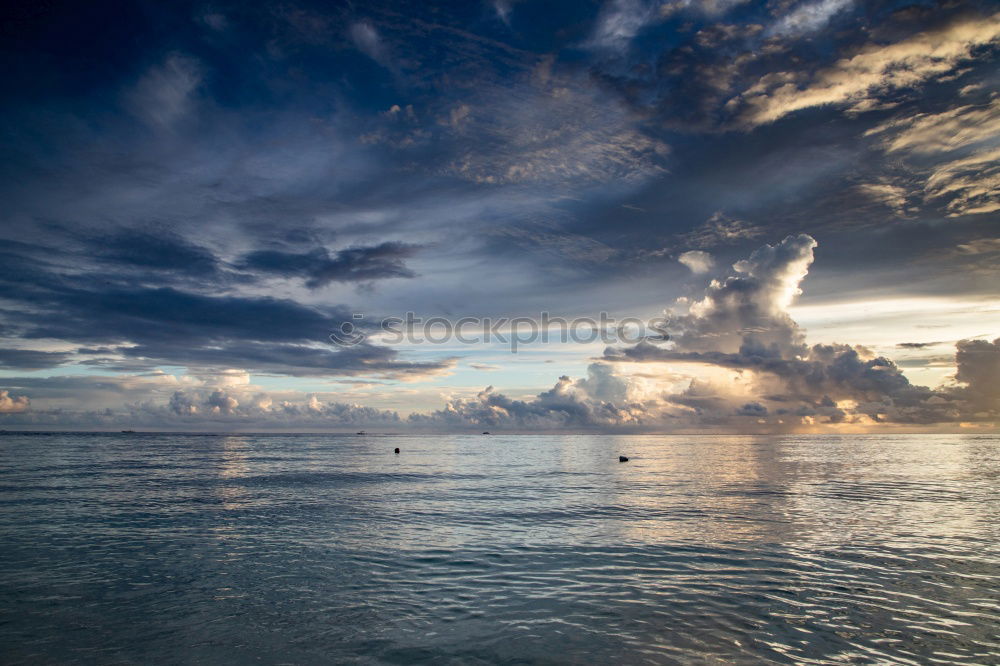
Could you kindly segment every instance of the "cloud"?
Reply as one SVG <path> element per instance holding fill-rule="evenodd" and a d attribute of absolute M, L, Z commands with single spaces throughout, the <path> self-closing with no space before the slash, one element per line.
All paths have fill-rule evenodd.
<path fill-rule="evenodd" d="M 197 17 L 199 21 L 206 26 L 215 31 L 221 32 L 226 30 L 229 26 L 229 22 L 225 15 L 217 12 L 208 11 L 206 10 Z"/>
<path fill-rule="evenodd" d="M 723 281 L 713 280 L 700 300 L 677 304 L 688 311 L 668 313 L 666 327 L 671 333 L 671 343 L 662 346 L 645 341 L 628 348 L 608 348 L 604 358 L 612 362 L 694 364 L 751 374 L 740 390 L 694 379 L 686 390 L 664 396 L 667 403 L 686 407 L 698 419 L 715 424 L 724 424 L 728 413 L 759 416 L 767 423 L 782 424 L 851 423 L 871 424 L 885 421 L 916 424 L 990 420 L 1000 415 L 1000 341 L 965 340 L 957 343 L 957 381 L 966 385 L 935 389 L 912 385 L 895 363 L 859 345 L 831 344 L 806 345 L 804 333 L 787 313 L 812 262 L 815 242 L 809 235 L 789 236 L 776 246 L 766 245 L 734 265 L 734 274 Z"/>
<path fill-rule="evenodd" d="M 633 38 L 646 26 L 661 17 L 656 4 L 642 0 L 611 0 L 602 9 L 589 43 L 592 48 L 621 51 L 625 49 Z"/>
<path fill-rule="evenodd" d="M 404 260 L 417 252 L 419 246 L 397 242 L 385 242 L 375 246 L 346 248 L 332 255 L 325 247 L 304 253 L 287 252 L 278 250 L 259 250 L 244 256 L 236 265 L 243 270 L 289 277 L 302 277 L 309 288 L 319 288 L 334 282 L 363 282 L 393 278 L 412 278 L 416 274 L 405 266 Z"/>
<path fill-rule="evenodd" d="M 876 354 L 848 344 L 829 353 L 804 343 L 805 331 L 761 309 L 760 277 L 725 286 L 727 246 L 804 229 L 823 234 L 827 265 L 804 283 L 825 298 L 847 288 L 985 290 L 996 253 L 982 236 L 996 198 L 989 152 L 996 149 L 988 42 L 940 24 L 963 6 L 831 13 L 837 31 L 806 33 L 836 5 L 818 0 L 781 0 L 765 5 L 648 1 L 593 4 L 558 16 L 536 6 L 486 3 L 473 23 L 457 7 L 376 12 L 368 23 L 341 7 L 307 11 L 288 5 L 227 15 L 226 24 L 183 10 L 171 42 L 193 54 L 170 53 L 140 39 L 118 44 L 117 56 L 78 62 L 26 51 L 5 116 L 12 131 L 3 189 L 7 223 L 0 246 L 0 330 L 12 352 L 0 354 L 7 368 L 40 369 L 77 364 L 66 372 L 152 374 L 157 367 L 187 366 L 192 375 L 227 366 L 294 377 L 430 378 L 450 372 L 456 362 L 424 350 L 398 351 L 371 343 L 347 350 L 329 345 L 327 335 L 356 312 L 396 311 L 401 303 L 424 312 L 523 312 L 527 304 L 645 308 L 657 264 L 674 277 L 684 271 L 665 260 L 686 250 L 712 253 L 721 278 L 713 299 L 733 302 L 710 315 L 742 328 L 733 333 L 691 320 L 680 332 L 705 326 L 703 347 L 686 337 L 662 351 L 701 356 L 669 361 L 671 369 L 610 364 L 606 373 L 717 372 L 692 389 L 690 377 L 637 400 L 635 377 L 618 377 L 603 390 L 592 377 L 574 378 L 543 400 L 501 386 L 493 392 L 541 409 L 552 423 L 581 401 L 585 421 L 612 423 L 597 406 L 641 404 L 643 424 L 732 419 L 746 404 L 761 404 L 771 424 L 785 404 L 816 419 L 878 414 L 877 408 L 835 404 L 850 392 L 829 379 L 827 365 L 855 369 L 851 386 L 894 373 Z M 328 401 L 350 404 L 354 397 L 267 395 L 259 399 L 220 380 L 195 390 L 163 381 L 142 401 L 163 409 L 181 391 L 201 418 L 237 420 L 290 403 L 304 420 Z M 827 85 L 835 101 L 814 103 L 816 120 L 747 133 L 722 132 L 729 117 L 752 110 L 749 101 L 724 102 L 772 72 L 761 94 L 781 96 L 779 78 L 810 95 Z M 88 409 L 137 391 L 135 385 L 102 380 L 60 394 L 54 411 L 85 400 Z M 421 245 L 420 261 L 390 252 L 379 258 L 343 254 L 343 249 L 374 249 L 388 238 Z M 900 117 L 859 143 L 857 136 L 901 100 Z M 376 279 L 413 276 L 419 267 L 420 279 L 395 280 L 375 293 L 351 288 Z M 818 378 L 800 403 L 790 389 L 802 372 Z M 529 36 L 543 24 L 554 29 L 541 57 Z M 147 35 L 147 15 L 131 13 L 123 31 Z M 208 402 L 215 389 L 237 401 L 228 414 Z M 887 80 L 850 93 L 858 71 Z M 972 212 L 981 217 L 940 226 L 930 219 Z M 28 384 L 8 388 L 49 409 Z M 964 415 L 957 392 L 934 395 Z M 315 379 L 272 379 L 274 384 L 321 386 Z M 580 49 L 581 40 L 597 35 L 607 48 Z M 386 388 L 377 399 L 400 405 L 406 399 Z M 494 8 L 519 28 L 514 33 L 492 18 Z M 841 117 L 860 103 L 883 111 Z M 666 249 L 631 262 L 649 242 Z M 936 260 L 900 267 L 926 249 Z M 901 214 L 918 222 L 879 228 Z M 624 200 L 649 212 L 639 215 L 619 208 Z M 676 317 L 689 316 L 691 303 L 679 303 Z M 832 385 L 831 404 L 814 392 Z M 936 334 L 956 339 L 980 329 Z M 768 33 L 767 20 L 791 32 Z M 368 59 L 395 67 L 388 76 Z M 865 210 L 839 205 L 860 199 Z M 847 89 L 830 83 L 839 72 Z"/>
<path fill-rule="evenodd" d="M 0 285 L 8 286 L 7 299 L 20 307 L 6 311 L 5 322 L 17 332 L 22 341 L 54 339 L 77 344 L 99 344 L 113 349 L 113 362 L 184 365 L 194 367 L 242 367 L 281 374 L 318 376 L 371 374 L 411 379 L 448 371 L 456 363 L 453 359 L 425 362 L 402 361 L 394 349 L 365 343 L 348 348 L 333 347 L 328 336 L 345 322 L 357 323 L 347 307 L 316 307 L 281 298 L 230 294 L 207 295 L 170 286 L 146 287 L 131 274 L 112 271 L 64 275 L 51 267 L 14 258 L 6 263 L 9 275 L 0 270 Z M 398 268 L 396 256 L 409 251 L 395 246 L 379 246 L 358 251 L 349 250 L 311 276 L 313 280 L 351 275 L 373 277 Z M 67 359 L 58 353 L 19 349 L 6 351 L 6 361 L 14 367 L 52 366 Z M 371 273 L 359 266 L 378 267 Z"/>
<path fill-rule="evenodd" d="M 931 174 L 925 183 L 925 194 L 930 199 L 947 199 L 946 208 L 950 217 L 988 213 L 1000 210 L 1000 147 L 938 165 Z"/>
<path fill-rule="evenodd" d="M 697 248 L 710 248 L 737 243 L 741 241 L 756 238 L 762 235 L 764 231 L 761 227 L 727 216 L 720 211 L 716 211 L 712 216 L 701 225 L 690 232 L 680 235 L 681 242 Z"/>
<path fill-rule="evenodd" d="M 776 246 L 765 245 L 734 265 L 735 274 L 722 281 L 713 281 L 702 298 L 686 305 L 687 313 L 672 313 L 667 316 L 667 324 L 677 345 L 685 349 L 699 350 L 704 349 L 736 351 L 748 337 L 756 344 L 787 349 L 801 345 L 802 335 L 786 311 L 800 291 L 799 286 L 813 260 L 813 250 L 817 244 L 813 238 L 805 234 L 786 238 Z"/>
<path fill-rule="evenodd" d="M 27 411 L 30 406 L 30 400 L 24 396 L 10 396 L 8 390 L 0 390 L 0 413 L 7 414 Z"/>
<path fill-rule="evenodd" d="M 990 237 L 977 239 L 966 243 L 959 244 L 956 248 L 957 253 L 962 255 L 977 256 L 985 255 L 1000 254 L 1000 238 L 994 238 Z"/>
<path fill-rule="evenodd" d="M 579 428 L 599 428 L 621 426 L 641 426 L 647 414 L 646 409 L 640 402 L 628 400 L 628 387 L 606 364 L 596 363 L 589 366 L 587 378 L 575 381 L 566 376 L 560 377 L 552 389 L 540 393 L 532 400 L 516 400 L 498 392 L 491 386 L 478 393 L 474 398 L 450 400 L 443 409 L 429 414 L 411 414 L 408 421 L 411 425 L 420 426 L 538 428 L 544 429 L 574 427 Z"/>
<path fill-rule="evenodd" d="M 695 274 L 701 274 L 709 272 L 715 263 L 712 257 L 708 252 L 697 250 L 692 250 L 683 253 L 678 257 L 678 261 L 690 269 Z"/>
<path fill-rule="evenodd" d="M 510 15 L 513 8 L 511 0 L 494 0 L 493 4 L 494 10 L 498 18 L 506 25 L 510 26 Z"/>
<path fill-rule="evenodd" d="M 88 239 L 88 244 L 97 257 L 104 261 L 135 268 L 182 272 L 187 274 L 203 277 L 213 274 L 218 269 L 215 255 L 207 249 L 169 232 L 153 233 L 136 229 L 125 229 L 114 233 Z"/>
<path fill-rule="evenodd" d="M 661 16 L 666 17 L 678 12 L 685 11 L 690 11 L 700 13 L 709 16 L 717 16 L 723 14 L 733 8 L 746 3 L 750 0 L 669 0 L 661 5 L 660 4 L 659 12 Z"/>
<path fill-rule="evenodd" d="M 854 6 L 854 0 L 819 0 L 815 2 L 807 2 L 800 4 L 777 21 L 768 32 L 772 34 L 784 36 L 799 36 L 817 31 L 825 27 L 835 15 Z"/>
<path fill-rule="evenodd" d="M 991 342 L 984 340 L 964 340 L 957 343 L 956 363 L 957 367 L 956 380 L 967 385 L 961 393 L 972 403 L 974 409 L 983 410 L 990 418 L 1000 407 L 1000 337 Z"/>
<path fill-rule="evenodd" d="M 921 85 L 930 80 L 950 74 L 961 62 L 975 58 L 977 48 L 994 42 L 1000 35 L 1000 13 L 987 17 L 964 17 L 944 27 L 923 32 L 889 45 L 869 44 L 859 49 L 856 53 L 814 73 L 786 71 L 776 71 L 764 75 L 737 98 L 732 99 L 729 105 L 745 107 L 741 114 L 743 123 L 750 127 L 770 123 L 796 111 L 830 105 L 841 106 L 859 112 L 881 106 L 883 94 Z"/>
<path fill-rule="evenodd" d="M 242 366 L 252 368 L 258 372 L 303 377 L 354 376 L 364 375 L 408 381 L 418 380 L 449 373 L 457 362 L 452 358 L 433 361 L 407 361 L 399 358 L 399 352 L 388 347 L 362 343 L 334 350 L 313 344 L 280 344 L 249 341 L 234 341 L 225 346 L 217 346 L 203 342 L 197 345 L 170 345 L 151 343 L 119 348 L 124 356 L 161 364 L 182 365 L 193 368 L 227 366 Z"/>
<path fill-rule="evenodd" d="M 164 129 L 170 128 L 183 118 L 190 112 L 192 104 L 192 96 L 202 81 L 201 65 L 197 60 L 179 53 L 172 53 L 161 63 L 149 69 L 125 96 L 127 106 L 131 112 L 151 126 Z"/>
<path fill-rule="evenodd" d="M 379 34 L 375 27 L 365 21 L 353 23 L 350 27 L 349 34 L 356 47 L 362 52 L 381 65 L 387 66 L 389 62 L 388 51 Z"/>
<path fill-rule="evenodd" d="M 171 397 L 168 406 L 169 410 L 175 414 L 180 415 L 191 415 L 199 413 L 198 407 L 188 395 L 182 391 L 176 391 Z"/>
<path fill-rule="evenodd" d="M 55 367 L 67 362 L 71 355 L 65 352 L 57 352 L 23 349 L 0 349 L 0 368 L 36 370 Z"/>
<path fill-rule="evenodd" d="M 906 188 L 888 183 L 866 183 L 858 186 L 857 189 L 859 193 L 890 208 L 897 215 L 903 216 L 907 214 L 908 192 Z"/>
<path fill-rule="evenodd" d="M 735 411 L 738 416 L 745 416 L 760 417 L 767 416 L 768 412 L 767 407 L 758 402 L 750 402 L 745 404 Z"/>
<path fill-rule="evenodd" d="M 239 401 L 232 396 L 221 390 L 214 390 L 205 402 L 213 412 L 218 413 L 230 414 L 239 407 Z"/>
<path fill-rule="evenodd" d="M 551 72 L 539 77 L 537 67 L 533 74 L 511 85 L 483 87 L 474 98 L 464 102 L 471 110 L 461 115 L 460 129 L 453 138 L 457 154 L 447 167 L 448 173 L 477 183 L 494 185 L 525 184 L 569 185 L 581 188 L 607 182 L 628 183 L 640 182 L 664 171 L 663 163 L 670 150 L 665 143 L 641 130 L 629 110 L 594 87 L 578 80 Z M 453 125 L 450 108 L 446 126 Z"/>
<path fill-rule="evenodd" d="M 939 113 L 922 113 L 896 118 L 873 127 L 865 132 L 866 136 L 880 135 L 884 138 L 883 149 L 889 153 L 902 152 L 917 155 L 932 155 L 981 146 L 995 145 L 1000 134 L 1000 98 L 995 98 L 983 104 L 958 106 Z"/>
<path fill-rule="evenodd" d="M 347 425 L 393 426 L 402 423 L 398 413 L 340 401 L 324 396 L 284 390 L 269 393 L 249 383 L 226 383 L 225 375 L 237 376 L 233 370 L 199 380 L 189 375 L 177 378 L 170 375 L 135 377 L 68 376 L 44 378 L 9 378 L 14 384 L 26 387 L 38 404 L 29 404 L 27 397 L 10 398 L 7 391 L 0 392 L 0 411 L 3 425 L 47 426 L 51 425 L 99 428 L 136 427 L 184 430 L 325 428 Z"/>
<path fill-rule="evenodd" d="M 924 200 L 943 202 L 950 217 L 994 212 L 1000 208 L 1000 97 L 982 104 L 958 106 L 939 113 L 923 113 L 897 118 L 869 129 L 865 136 L 879 136 L 881 148 L 888 154 L 905 156 L 911 168 L 924 179 Z"/>
<path fill-rule="evenodd" d="M 576 264 L 598 264 L 611 261 L 616 257 L 617 253 L 613 248 L 590 237 L 545 227 L 522 223 L 523 224 L 498 227 L 492 230 L 490 236 L 509 240 L 521 248 L 540 252 L 547 256 L 567 259 Z"/>

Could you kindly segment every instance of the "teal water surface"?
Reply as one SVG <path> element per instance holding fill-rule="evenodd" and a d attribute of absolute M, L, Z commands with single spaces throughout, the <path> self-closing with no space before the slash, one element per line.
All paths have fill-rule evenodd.
<path fill-rule="evenodd" d="M 1000 437 L 982 435 L 715 436 L 497 435 L 492 436 L 37 434 L 0 435 L 0 662 L 7 664 L 236 664 L 819 663 L 1000 664 Z"/>

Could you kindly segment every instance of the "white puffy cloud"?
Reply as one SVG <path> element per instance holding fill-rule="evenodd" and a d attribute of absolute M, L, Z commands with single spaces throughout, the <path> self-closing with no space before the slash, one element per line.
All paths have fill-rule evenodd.
<path fill-rule="evenodd" d="M 687 267 L 695 274 L 701 274 L 709 272 L 715 263 L 710 253 L 698 250 L 692 250 L 683 253 L 678 256 L 678 261 Z"/>
<path fill-rule="evenodd" d="M 192 415 L 198 413 L 198 407 L 187 394 L 182 391 L 176 391 L 171 397 L 168 406 L 170 411 L 178 415 Z"/>
<path fill-rule="evenodd" d="M 0 390 L 0 413 L 9 413 L 22 412 L 28 410 L 30 406 L 30 400 L 25 396 L 10 396 L 9 390 Z"/>
<path fill-rule="evenodd" d="M 799 286 L 813 260 L 813 249 L 817 242 L 808 235 L 788 236 L 778 245 L 765 245 L 734 265 L 734 274 L 721 281 L 713 280 L 701 299 L 682 304 L 688 310 L 682 313 L 672 312 L 667 316 L 667 327 L 671 330 L 675 343 L 683 349 L 696 350 L 736 351 L 749 337 L 756 345 L 775 346 L 785 349 L 802 344 L 802 334 L 787 313 L 787 308 L 800 292 Z"/>
<path fill-rule="evenodd" d="M 239 401 L 234 397 L 221 390 L 215 390 L 208 398 L 206 403 L 214 413 L 218 413 L 229 414 L 236 410 L 239 406 Z"/>
<path fill-rule="evenodd" d="M 1000 341 L 959 341 L 956 380 L 965 386 L 949 386 L 936 389 L 912 385 L 899 368 L 889 359 L 858 345 L 834 344 L 806 345 L 805 334 L 787 313 L 813 260 L 814 239 L 802 234 L 761 248 L 734 266 L 734 274 L 722 281 L 713 280 L 700 300 L 680 303 L 687 311 L 669 314 L 667 326 L 673 336 L 670 345 L 659 345 L 644 341 L 630 348 L 606 350 L 607 361 L 706 365 L 736 373 L 741 380 L 725 382 L 694 379 L 685 390 L 664 395 L 665 402 L 688 409 L 688 416 L 709 424 L 725 424 L 735 417 L 753 416 L 766 424 L 788 426 L 849 423 L 869 425 L 880 422 L 919 424 L 992 420 L 1000 415 Z"/>
<path fill-rule="evenodd" d="M 417 426 L 540 428 L 599 428 L 643 425 L 649 416 L 646 405 L 629 397 L 629 385 L 606 364 L 594 363 L 589 366 L 587 378 L 575 381 L 567 376 L 560 377 L 552 388 L 539 394 L 532 400 L 512 399 L 489 386 L 472 398 L 461 398 L 448 401 L 443 409 L 429 414 L 414 414 L 409 417 L 409 424 Z"/>
<path fill-rule="evenodd" d="M 140 428 L 213 430 L 234 428 L 249 429 L 323 428 L 350 425 L 390 426 L 400 424 L 398 413 L 340 401 L 332 394 L 319 395 L 292 391 L 267 392 L 243 379 L 243 370 L 223 370 L 214 373 L 176 377 L 171 375 L 106 377 L 102 376 L 73 376 L 38 378 L 10 378 L 13 383 L 30 392 L 35 401 L 31 406 L 27 397 L 10 397 L 7 391 L 0 391 L 0 423 L 7 425 L 44 426 L 53 425 L 92 428 Z"/>

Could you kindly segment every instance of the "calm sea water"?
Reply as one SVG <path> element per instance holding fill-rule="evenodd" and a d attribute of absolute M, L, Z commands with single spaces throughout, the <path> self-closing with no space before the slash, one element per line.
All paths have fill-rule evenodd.
<path fill-rule="evenodd" d="M 241 436 L 6 434 L 0 439 L 0 663 L 295 663 L 907 663 L 1000 663 L 1000 438 L 987 436 L 387 436 L 299 435 Z"/>

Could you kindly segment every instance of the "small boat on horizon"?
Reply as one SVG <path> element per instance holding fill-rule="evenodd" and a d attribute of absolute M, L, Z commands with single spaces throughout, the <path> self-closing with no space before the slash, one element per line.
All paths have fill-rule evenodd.
<path fill-rule="evenodd" d="M 136 431 L 130 429 L 128 430 L 122 430 L 121 433 L 126 434 L 134 434 Z"/>
<path fill-rule="evenodd" d="M 366 431 L 362 430 L 363 431 L 359 431 L 355 434 L 360 435 L 365 435 L 367 434 Z"/>

